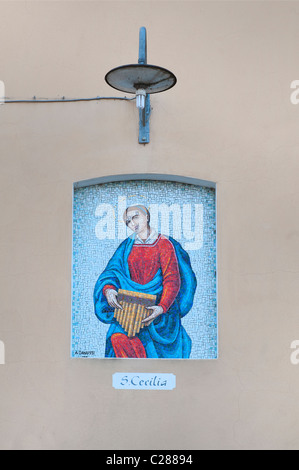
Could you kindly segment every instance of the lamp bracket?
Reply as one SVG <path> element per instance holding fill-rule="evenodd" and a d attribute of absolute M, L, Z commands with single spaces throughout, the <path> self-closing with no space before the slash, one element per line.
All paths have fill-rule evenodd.
<path fill-rule="evenodd" d="M 139 110 L 139 144 L 146 144 L 150 142 L 150 116 L 151 112 L 150 95 L 146 94 L 145 107 L 143 110 Z M 142 65 L 147 65 L 147 33 L 145 27 L 141 27 L 139 34 L 139 56 L 138 63 Z"/>

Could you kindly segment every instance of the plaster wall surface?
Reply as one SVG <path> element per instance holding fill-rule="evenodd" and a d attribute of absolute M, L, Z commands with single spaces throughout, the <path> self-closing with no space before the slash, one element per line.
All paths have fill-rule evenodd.
<path fill-rule="evenodd" d="M 170 68 L 178 78 L 178 84 L 169 91 L 152 97 L 151 142 L 148 146 L 138 145 L 138 117 L 134 102 L 108 101 L 62 104 L 6 104 L 0 107 L 0 291 L 0 339 L 5 345 L 5 365 L 0 365 L 0 449 L 299 449 L 299 411 L 298 402 L 299 368 L 290 363 L 291 343 L 298 338 L 299 270 L 299 107 L 290 102 L 291 82 L 299 78 L 298 45 L 299 2 L 195 1 L 110 1 L 2 2 L 0 6 L 0 78 L 5 84 L 7 96 L 13 98 L 58 97 L 124 96 L 104 83 L 104 76 L 112 67 L 137 61 L 138 55 L 138 30 L 145 25 L 148 32 L 148 62 Z M 217 186 L 219 360 L 213 361 L 134 361 L 70 359 L 72 231 L 72 195 L 74 182 L 115 174 L 165 174 L 211 181 Z M 121 391 L 112 388 L 112 373 L 123 372 L 170 372 L 177 376 L 177 388 L 171 392 Z"/>

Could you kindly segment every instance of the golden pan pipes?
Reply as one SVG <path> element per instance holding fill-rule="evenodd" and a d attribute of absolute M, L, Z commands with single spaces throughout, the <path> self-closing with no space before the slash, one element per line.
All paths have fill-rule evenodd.
<path fill-rule="evenodd" d="M 114 317 L 117 321 L 123 328 L 128 334 L 128 337 L 133 337 L 140 332 L 140 330 L 146 325 L 141 321 L 149 316 L 152 313 L 145 308 L 155 305 L 157 296 L 153 295 L 129 291 L 124 290 L 120 289 L 117 297 L 118 303 L 122 306 L 123 310 L 116 308 L 114 313 Z"/>

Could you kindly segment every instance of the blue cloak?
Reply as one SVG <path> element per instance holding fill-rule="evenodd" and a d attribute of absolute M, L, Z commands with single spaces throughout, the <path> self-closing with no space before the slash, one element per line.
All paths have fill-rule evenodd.
<path fill-rule="evenodd" d="M 174 247 L 178 262 L 181 280 L 181 288 L 173 304 L 167 313 L 161 315 L 148 326 L 142 329 L 138 335 L 145 349 L 148 358 L 189 358 L 191 351 L 191 340 L 180 320 L 191 310 L 197 285 L 196 277 L 192 269 L 189 256 L 178 242 L 169 237 L 170 241 Z M 116 357 L 111 342 L 111 336 L 115 333 L 127 334 L 114 318 L 114 309 L 109 306 L 103 291 L 104 285 L 114 285 L 117 290 L 120 289 L 156 295 L 158 305 L 163 291 L 163 280 L 161 268 L 148 284 L 142 285 L 132 281 L 129 270 L 128 259 L 134 244 L 134 238 L 129 237 L 120 245 L 96 283 L 94 291 L 94 298 L 95 314 L 102 323 L 111 324 L 107 334 L 105 357 Z"/>

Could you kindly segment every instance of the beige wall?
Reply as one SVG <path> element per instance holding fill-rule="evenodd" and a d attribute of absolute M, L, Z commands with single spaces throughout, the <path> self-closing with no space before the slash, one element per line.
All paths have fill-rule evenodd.
<path fill-rule="evenodd" d="M 10 2 L 1 1 L 0 6 L 1 25 L 0 32 L 1 80 L 5 81 L 7 97 L 86 97 L 100 95 L 122 95 L 106 85 L 103 77 L 112 67 L 137 61 L 139 26 L 146 26 L 148 33 L 148 61 L 169 68 L 179 77 L 176 88 L 152 98 L 151 142 L 147 147 L 137 144 L 138 121 L 134 103 L 115 102 L 39 105 L 5 105 L 0 108 L 0 192 L 0 274 L 1 278 L 0 339 L 5 343 L 6 365 L 0 365 L 0 449 L 215 449 L 299 448 L 299 368 L 290 363 L 290 343 L 298 338 L 299 272 L 299 108 L 290 103 L 290 83 L 299 77 L 298 38 L 299 2 L 106 1 Z M 154 173 L 179 175 L 217 182 L 218 204 L 219 360 L 211 362 L 88 360 L 70 360 L 72 201 L 72 186 L 75 181 L 122 173 Z M 112 373 L 123 372 L 171 372 L 177 375 L 177 389 L 171 392 L 117 391 L 111 387 Z"/>

